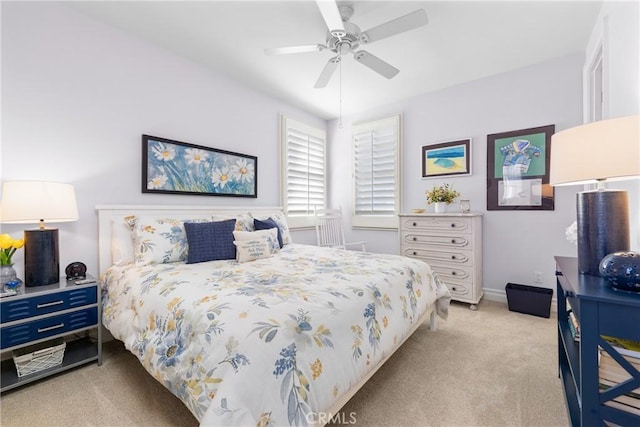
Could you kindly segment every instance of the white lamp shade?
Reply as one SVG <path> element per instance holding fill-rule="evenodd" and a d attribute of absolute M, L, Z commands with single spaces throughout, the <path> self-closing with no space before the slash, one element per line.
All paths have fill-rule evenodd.
<path fill-rule="evenodd" d="M 552 137 L 551 150 L 550 184 L 556 186 L 592 183 L 597 181 L 610 180 L 629 179 L 640 175 L 640 116 L 630 116 L 594 122 L 555 133 Z"/>
<path fill-rule="evenodd" d="M 72 185 L 63 183 L 35 181 L 8 181 L 3 184 L 2 189 L 1 215 L 0 222 L 7 223 L 37 223 L 43 220 L 47 222 L 65 222 L 78 220 L 78 213 L 74 189 Z"/>

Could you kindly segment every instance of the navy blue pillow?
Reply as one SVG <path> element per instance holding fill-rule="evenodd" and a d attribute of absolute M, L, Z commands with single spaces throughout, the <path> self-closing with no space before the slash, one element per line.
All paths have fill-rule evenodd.
<path fill-rule="evenodd" d="M 197 263 L 215 260 L 236 259 L 236 249 L 233 243 L 234 239 L 233 232 L 235 228 L 235 219 L 214 222 L 184 223 L 187 238 L 188 250 L 187 264 Z"/>
<path fill-rule="evenodd" d="M 264 220 L 259 220 L 254 218 L 254 226 L 256 230 L 266 230 L 276 228 L 278 241 L 280 248 L 284 247 L 283 246 L 283 242 L 281 233 L 280 229 L 274 220 L 271 218 Z"/>

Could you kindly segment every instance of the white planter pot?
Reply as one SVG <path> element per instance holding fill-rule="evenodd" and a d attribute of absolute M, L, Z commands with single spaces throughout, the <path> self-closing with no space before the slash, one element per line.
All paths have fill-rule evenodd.
<path fill-rule="evenodd" d="M 446 211 L 446 205 L 448 205 L 444 202 L 436 202 L 434 205 L 435 209 L 435 213 L 445 213 Z"/>

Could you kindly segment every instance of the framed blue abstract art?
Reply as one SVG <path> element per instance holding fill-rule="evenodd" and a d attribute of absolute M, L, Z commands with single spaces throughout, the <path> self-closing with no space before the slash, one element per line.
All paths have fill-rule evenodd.
<path fill-rule="evenodd" d="M 422 178 L 435 178 L 443 176 L 460 175 L 471 175 L 471 164 L 470 139 L 453 141 L 434 144 L 422 147 Z"/>
<path fill-rule="evenodd" d="M 148 135 L 142 135 L 142 193 L 182 194 L 257 198 L 257 157 Z"/>

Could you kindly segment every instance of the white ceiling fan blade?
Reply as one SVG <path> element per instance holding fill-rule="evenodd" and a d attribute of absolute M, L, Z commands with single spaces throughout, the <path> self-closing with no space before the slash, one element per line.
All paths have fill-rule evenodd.
<path fill-rule="evenodd" d="M 284 47 L 270 48 L 265 49 L 265 54 L 269 55 L 273 55 L 290 54 L 299 53 L 314 52 L 321 51 L 326 48 L 324 45 L 317 44 L 315 45 L 305 45 Z"/>
<path fill-rule="evenodd" d="M 426 25 L 428 22 L 427 14 L 422 8 L 413 12 L 372 28 L 362 33 L 360 39 L 362 43 L 370 43 L 404 32 Z"/>
<path fill-rule="evenodd" d="M 339 38 L 344 37 L 346 33 L 342 19 L 335 0 L 316 0 L 316 2 L 330 33 L 334 36 Z"/>
<path fill-rule="evenodd" d="M 339 56 L 337 56 L 330 59 L 325 66 L 322 71 L 313 88 L 324 88 L 328 83 L 339 63 L 341 59 Z"/>
<path fill-rule="evenodd" d="M 364 50 L 359 51 L 354 53 L 354 56 L 357 61 L 368 67 L 379 74 L 389 79 L 393 78 L 393 77 L 399 73 L 399 70 L 388 63 L 375 56 Z"/>

